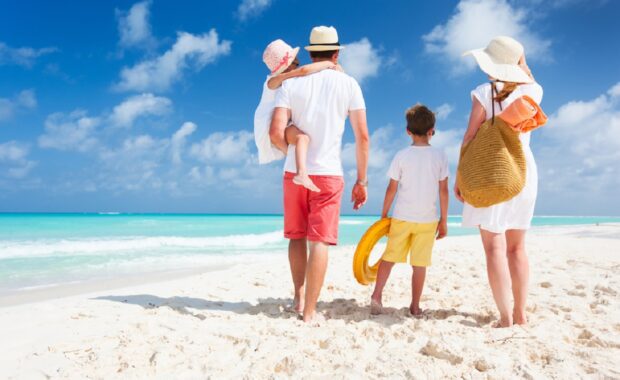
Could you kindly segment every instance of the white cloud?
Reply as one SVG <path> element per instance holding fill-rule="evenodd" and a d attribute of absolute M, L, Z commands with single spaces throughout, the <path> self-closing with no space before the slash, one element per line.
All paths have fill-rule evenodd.
<path fill-rule="evenodd" d="M 453 111 L 454 109 L 452 105 L 445 103 L 436 108 L 435 113 L 437 120 L 446 120 Z"/>
<path fill-rule="evenodd" d="M 617 189 L 620 184 L 620 122 L 620 98 L 617 93 L 620 82 L 605 93 L 593 99 L 572 101 L 563 105 L 549 118 L 548 125 L 542 128 L 540 153 L 537 157 L 542 191 L 548 196 L 563 200 L 574 207 L 581 206 L 575 200 L 582 199 L 584 204 L 596 198 L 599 207 L 603 205 L 603 200 L 616 200 Z M 620 212 L 617 206 L 615 212 Z M 608 212 L 604 209 L 598 212 Z"/>
<path fill-rule="evenodd" d="M 28 159 L 29 151 L 29 146 L 15 141 L 11 141 L 4 143 L 0 143 L 0 166 L 6 166 L 6 176 L 13 178 L 24 178 L 36 164 L 35 162 Z"/>
<path fill-rule="evenodd" d="M 446 23 L 435 26 L 431 32 L 423 36 L 426 51 L 446 59 L 446 63 L 452 66 L 452 74 L 462 74 L 472 70 L 477 66 L 471 57 L 462 57 L 462 53 L 472 49 L 485 47 L 492 38 L 499 35 L 505 35 L 510 36 L 518 40 L 524 45 L 527 58 L 535 60 L 546 60 L 550 55 L 550 49 L 551 41 L 543 38 L 532 32 L 528 20 L 532 11 L 509 4 L 506 0 L 461 0 L 458 4 L 455 12 Z"/>
<path fill-rule="evenodd" d="M 45 133 L 39 137 L 38 142 L 40 147 L 45 148 L 49 148 L 67 151 L 73 151 L 86 152 L 97 146 L 97 139 L 93 136 L 95 129 L 100 123 L 100 119 L 95 117 L 88 117 L 85 111 L 81 110 L 76 110 L 67 115 L 60 113 L 55 113 L 48 116 L 45 122 Z"/>
<path fill-rule="evenodd" d="M 134 4 L 127 12 L 116 10 L 118 22 L 118 27 L 120 38 L 120 45 L 125 48 L 130 47 L 135 47 L 150 48 L 155 44 L 155 40 L 151 34 L 151 27 L 149 22 L 150 8 L 152 1 L 148 0 Z"/>
<path fill-rule="evenodd" d="M 146 188 L 159 189 L 165 185 L 160 169 L 169 145 L 168 139 L 156 139 L 149 135 L 145 134 L 126 138 L 118 149 L 103 148 L 98 155 L 102 164 L 102 168 L 99 174 L 101 187 L 115 191 L 138 191 Z"/>
<path fill-rule="evenodd" d="M 226 40 L 220 40 L 216 31 L 212 30 L 199 36 L 184 32 L 179 32 L 175 44 L 164 54 L 154 59 L 144 61 L 130 68 L 126 67 L 122 69 L 120 82 L 115 85 L 116 89 L 122 91 L 167 91 L 172 84 L 182 78 L 184 70 L 191 66 L 197 71 L 201 70 L 204 66 L 215 61 L 220 57 L 230 54 L 231 42 Z"/>
<path fill-rule="evenodd" d="M 197 128 L 196 124 L 191 122 L 185 122 L 178 131 L 173 134 L 171 141 L 171 146 L 172 162 L 175 164 L 180 164 L 182 161 L 181 154 L 186 141 L 186 138 L 192 134 Z"/>
<path fill-rule="evenodd" d="M 33 66 L 38 57 L 59 51 L 54 47 L 48 47 L 37 49 L 29 47 L 14 48 L 9 46 L 2 42 L 0 42 L 0 65 L 7 64 L 13 64 L 29 68 Z"/>
<path fill-rule="evenodd" d="M 242 162 L 246 160 L 250 157 L 250 148 L 252 144 L 250 144 L 253 140 L 253 134 L 246 131 L 240 131 L 238 132 L 217 132 L 213 133 L 199 143 L 193 144 L 191 148 L 191 155 L 197 159 L 206 163 L 221 162 Z"/>
<path fill-rule="evenodd" d="M 250 18 L 258 16 L 272 4 L 272 0 L 243 0 L 240 4 L 237 10 L 237 16 L 241 21 L 245 21 Z"/>
<path fill-rule="evenodd" d="M 161 116 L 167 114 L 171 111 L 171 105 L 172 103 L 168 98 L 155 96 L 150 93 L 144 93 L 142 94 L 129 97 L 123 102 L 115 107 L 114 107 L 112 115 L 110 117 L 112 124 L 124 127 L 131 127 L 133 123 L 138 117 L 150 115 Z"/>
<path fill-rule="evenodd" d="M 361 83 L 366 79 L 377 75 L 383 59 L 379 54 L 378 50 L 373 47 L 370 41 L 366 38 L 362 38 L 361 40 L 345 45 L 345 49 L 340 52 L 339 61 L 346 73 L 350 75 Z"/>
<path fill-rule="evenodd" d="M 37 102 L 34 90 L 23 90 L 17 95 L 12 99 L 4 98 L 0 98 L 0 121 L 6 120 L 11 118 L 16 111 L 20 109 L 31 109 L 37 107 Z"/>

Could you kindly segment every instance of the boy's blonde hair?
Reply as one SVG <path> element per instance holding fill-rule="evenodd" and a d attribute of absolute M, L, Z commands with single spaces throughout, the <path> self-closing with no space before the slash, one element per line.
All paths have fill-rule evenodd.
<path fill-rule="evenodd" d="M 408 109 L 405 114 L 407 123 L 407 130 L 415 135 L 423 136 L 427 134 L 435 125 L 435 114 L 428 108 L 424 105 L 418 103 Z"/>

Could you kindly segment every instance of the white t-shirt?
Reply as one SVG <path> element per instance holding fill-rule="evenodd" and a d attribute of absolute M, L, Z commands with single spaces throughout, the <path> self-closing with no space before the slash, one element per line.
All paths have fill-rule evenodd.
<path fill-rule="evenodd" d="M 439 181 L 446 179 L 449 174 L 447 157 L 443 151 L 431 146 L 412 146 L 398 152 L 395 156 L 388 171 L 388 177 L 399 182 L 394 209 L 392 216 L 397 219 L 410 222 L 423 223 L 429 223 L 438 221 L 437 205 L 439 190 Z"/>
<path fill-rule="evenodd" d="M 308 174 L 315 175 L 335 175 L 342 176 L 343 172 L 341 161 L 341 145 L 345 124 L 349 111 L 365 109 L 365 104 L 360 86 L 353 78 L 337 70 L 325 70 L 311 75 L 285 80 L 276 95 L 275 106 L 291 109 L 292 123 L 310 137 L 310 142 L 307 157 Z M 288 172 L 296 172 L 295 155 L 294 146 L 290 145 L 285 163 L 284 170 Z"/>
<path fill-rule="evenodd" d="M 254 135 L 258 153 L 259 163 L 264 164 L 281 159 L 285 157 L 284 153 L 277 149 L 271 142 L 269 134 L 269 131 L 275 104 L 276 90 L 269 89 L 268 82 L 271 76 L 268 76 L 263 86 L 263 90 L 260 102 L 255 112 L 254 119 Z"/>

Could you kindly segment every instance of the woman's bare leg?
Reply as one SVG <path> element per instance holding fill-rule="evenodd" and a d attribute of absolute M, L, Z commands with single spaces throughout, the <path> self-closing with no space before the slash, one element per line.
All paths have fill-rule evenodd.
<path fill-rule="evenodd" d="M 320 190 L 312 181 L 308 175 L 306 165 L 308 148 L 310 141 L 309 136 L 304 133 L 295 126 L 291 125 L 286 128 L 285 133 L 286 140 L 288 144 L 295 145 L 295 149 L 296 167 L 297 171 L 296 175 L 293 179 L 294 183 L 305 187 L 312 191 L 319 192 Z"/>
<path fill-rule="evenodd" d="M 495 302 L 500 314 L 500 318 L 499 327 L 509 327 L 513 325 L 513 320 L 511 310 L 511 291 L 510 274 L 508 266 L 506 251 L 506 242 L 504 234 L 493 233 L 483 229 L 480 229 L 483 244 L 486 256 L 487 271 L 489 282 Z"/>
<path fill-rule="evenodd" d="M 526 230 L 506 230 L 507 253 L 508 263 L 512 284 L 512 291 L 514 299 L 513 320 L 515 324 L 523 325 L 527 324 L 526 309 L 525 311 L 527 297 L 529 277 L 529 263 L 527 254 L 525 248 L 525 240 Z"/>

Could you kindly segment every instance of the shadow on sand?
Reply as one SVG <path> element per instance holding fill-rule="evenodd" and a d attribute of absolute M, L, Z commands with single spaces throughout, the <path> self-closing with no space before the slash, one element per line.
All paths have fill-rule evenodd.
<path fill-rule="evenodd" d="M 146 309 L 153 309 L 163 307 L 167 307 L 183 315 L 188 315 L 203 320 L 208 316 L 199 312 L 202 310 L 232 312 L 239 314 L 254 315 L 262 315 L 276 319 L 299 319 L 298 314 L 292 310 L 291 306 L 293 301 L 291 298 L 265 298 L 259 299 L 257 304 L 245 302 L 212 301 L 198 298 L 186 297 L 176 297 L 164 298 L 147 294 L 138 294 L 140 295 L 102 296 L 93 299 L 111 301 L 141 306 Z M 354 299 L 337 298 L 331 301 L 319 301 L 316 308 L 328 319 L 342 320 L 348 323 L 369 320 L 388 326 L 404 322 L 413 318 L 406 307 L 398 309 L 386 307 L 382 315 L 371 315 L 369 306 L 362 306 Z M 459 323 L 472 327 L 482 327 L 490 323 L 493 318 L 492 315 L 462 312 L 455 309 L 438 309 L 434 310 L 426 310 L 420 320 L 444 320 L 457 316 L 461 317 Z"/>

